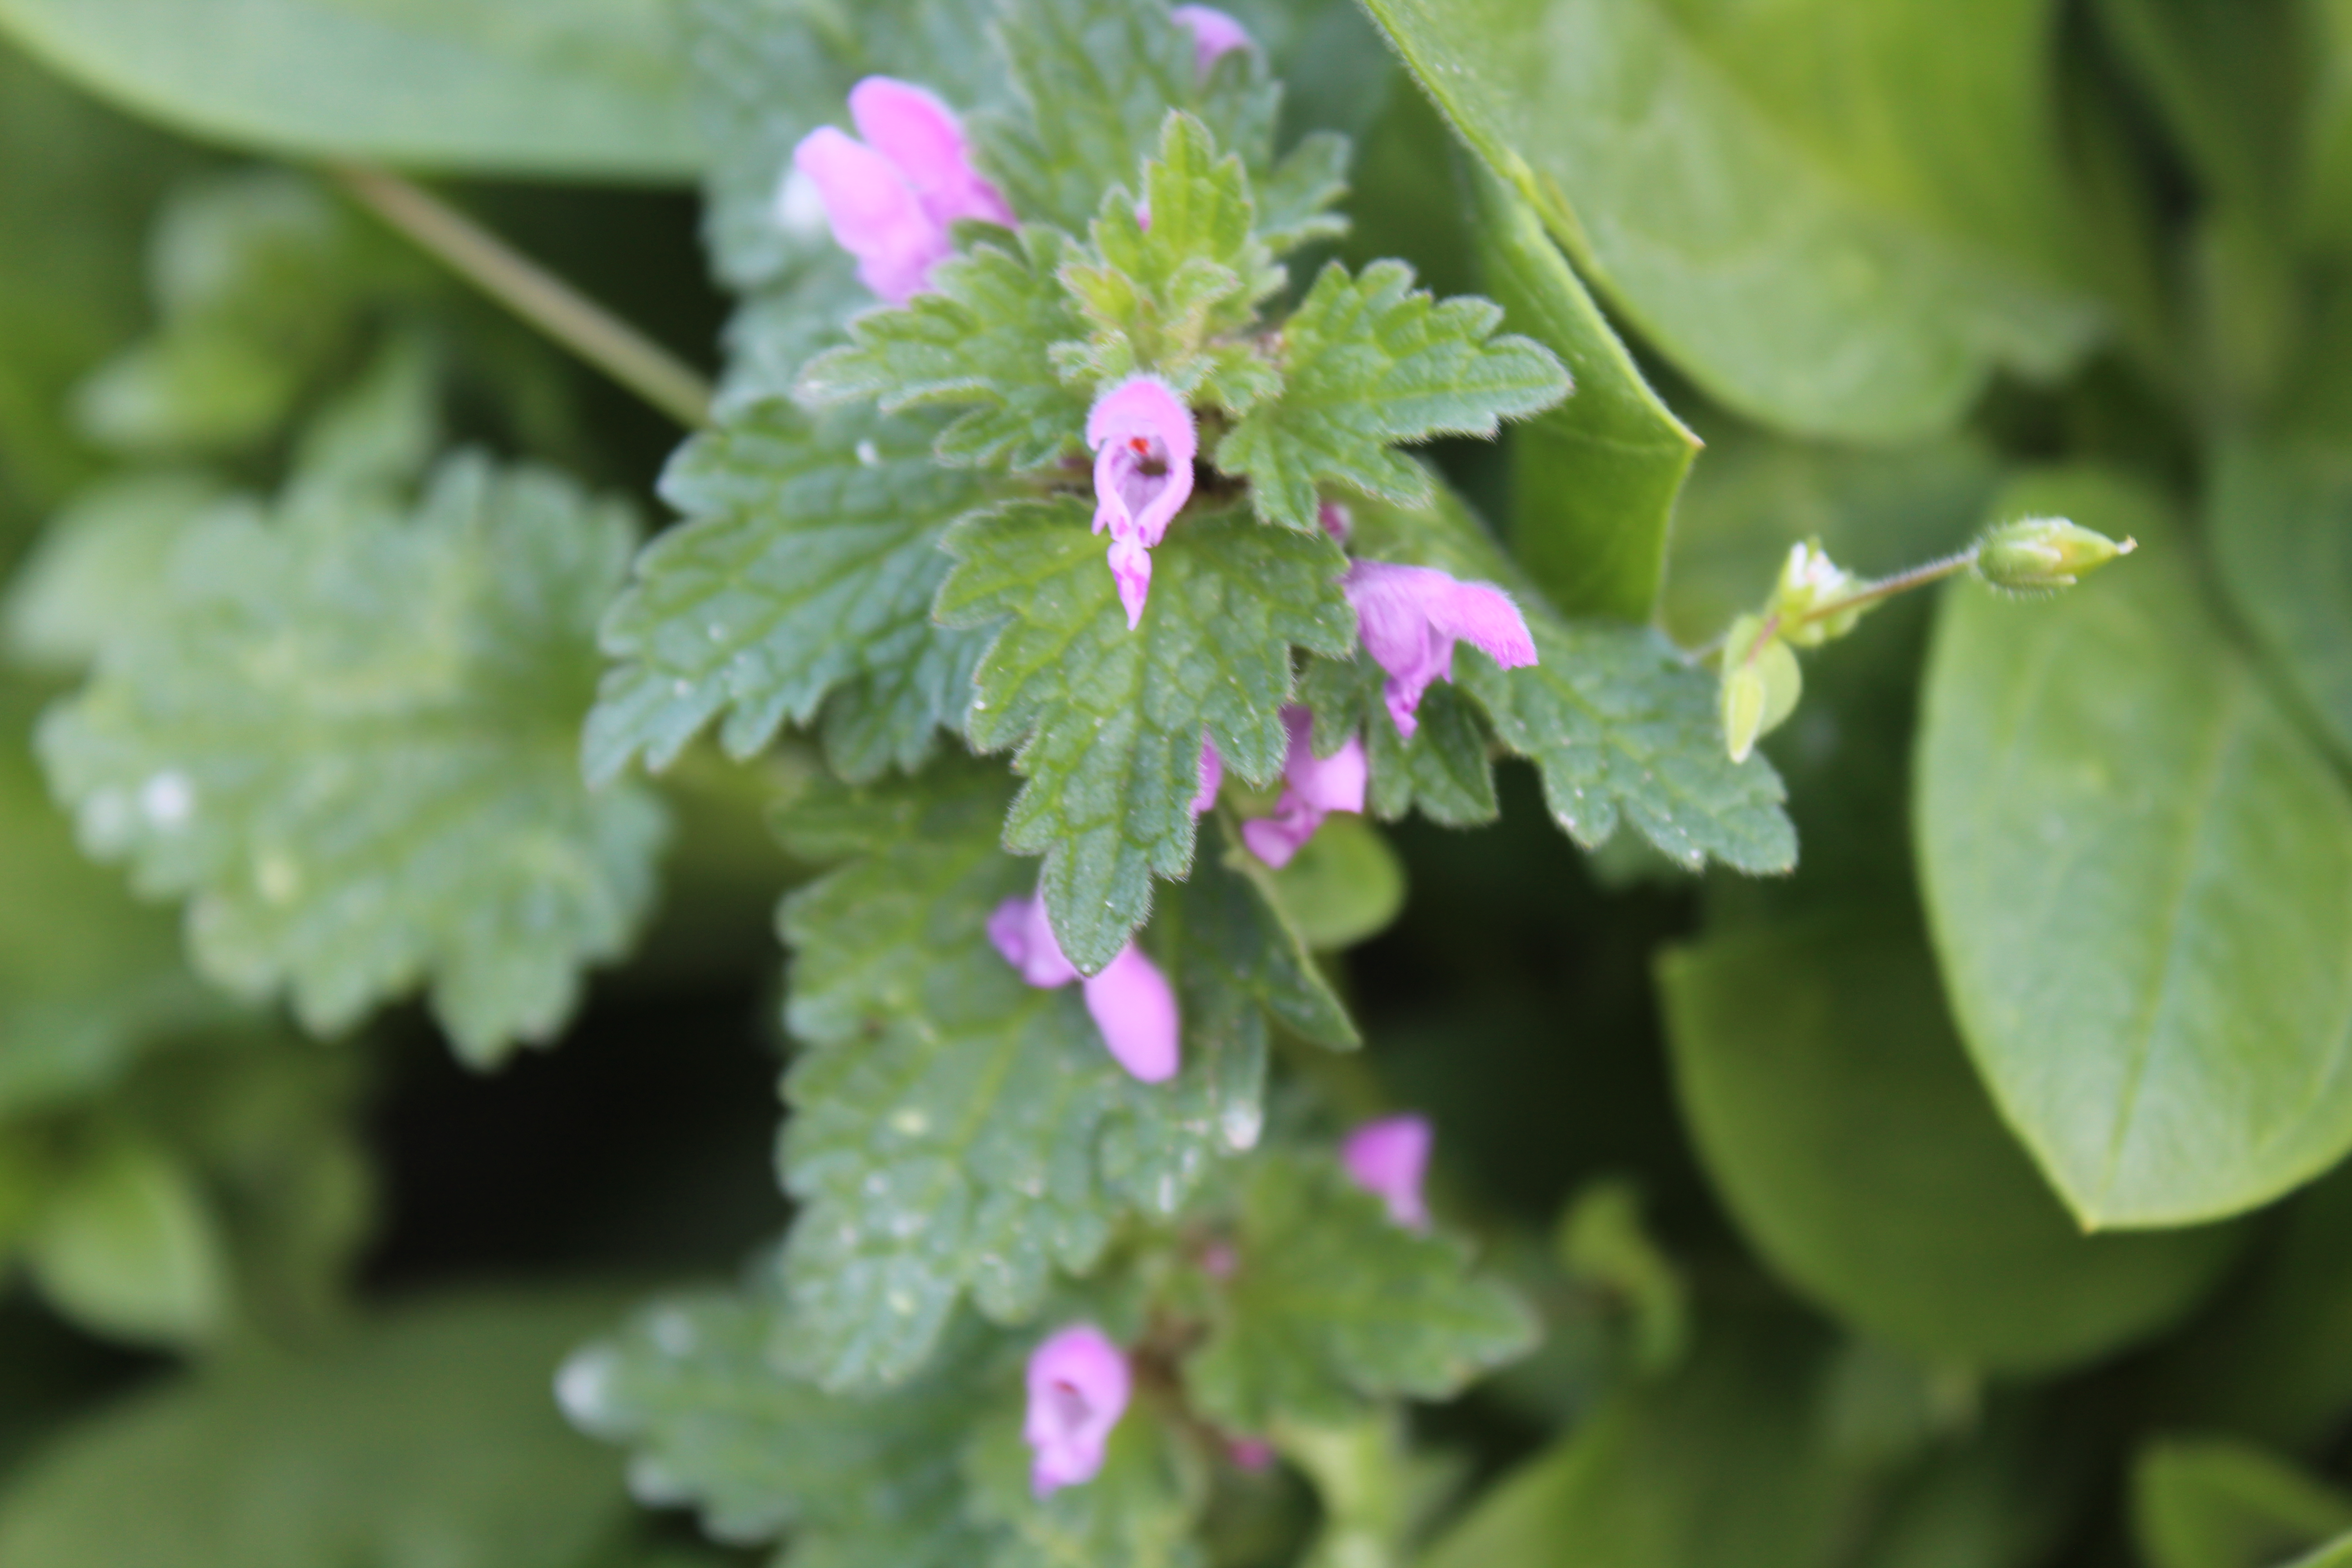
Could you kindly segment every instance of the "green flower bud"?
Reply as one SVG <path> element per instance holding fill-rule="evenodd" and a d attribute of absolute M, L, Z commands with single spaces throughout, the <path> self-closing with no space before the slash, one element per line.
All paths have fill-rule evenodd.
<path fill-rule="evenodd" d="M 2081 575 L 2136 549 L 2136 541 L 2128 538 L 2119 543 L 2066 520 L 2029 518 L 1994 526 L 1982 536 L 1975 557 L 1975 570 L 1985 582 L 1998 588 L 2028 593 L 2073 586 Z"/>
<path fill-rule="evenodd" d="M 1822 606 L 1853 595 L 1863 585 L 1860 580 L 1830 560 L 1816 539 L 1792 545 L 1767 612 L 1780 618 L 1780 635 L 1791 646 L 1811 647 L 1843 636 L 1853 629 L 1866 606 L 1858 605 L 1816 620 L 1806 619 Z"/>
<path fill-rule="evenodd" d="M 1801 673 L 1792 650 L 1779 636 L 1765 637 L 1763 617 L 1751 615 L 1737 618 L 1727 633 L 1724 647 L 1719 701 L 1727 752 L 1735 763 L 1746 762 L 1757 741 L 1784 721 L 1796 707 L 1801 689 Z"/>

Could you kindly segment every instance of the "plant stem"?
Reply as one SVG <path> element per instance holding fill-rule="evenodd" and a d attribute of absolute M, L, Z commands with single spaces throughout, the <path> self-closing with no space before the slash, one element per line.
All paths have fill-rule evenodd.
<path fill-rule="evenodd" d="M 1815 607 L 1791 624 L 1800 626 L 1811 624 L 1935 582 L 1969 568 L 1976 561 L 1976 548 L 1972 548 L 1921 565 L 1892 576 L 1867 583 L 1852 595 Z"/>
<path fill-rule="evenodd" d="M 353 197 L 394 227 L 528 321 L 689 429 L 709 423 L 712 393 L 709 383 L 684 362 L 451 206 L 408 180 L 377 167 L 337 163 L 331 173 Z"/>

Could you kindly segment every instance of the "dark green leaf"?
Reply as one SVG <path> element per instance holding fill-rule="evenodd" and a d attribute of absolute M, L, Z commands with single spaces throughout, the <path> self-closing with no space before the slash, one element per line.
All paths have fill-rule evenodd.
<path fill-rule="evenodd" d="M 1559 401 L 1569 390 L 1568 376 L 1549 350 L 1524 337 L 1496 336 L 1503 312 L 1489 301 L 1473 297 L 1439 301 L 1412 289 L 1412 274 L 1402 263 L 1381 262 L 1352 279 L 1337 262 L 1326 267 L 1296 313 L 1285 324 L 1276 351 L 1284 374 L 1281 391 L 1251 407 L 1219 445 L 1213 456 L 1220 469 L 1251 479 L 1253 503 L 1260 518 L 1305 531 L 1318 527 L 1318 484 L 1338 485 L 1407 506 L 1426 504 L 1432 496 L 1425 469 L 1387 447 L 1446 433 L 1493 437 L 1502 419 L 1534 414 Z"/>
<path fill-rule="evenodd" d="M 2352 1147 L 2352 1083 L 2337 1073 L 2352 1005 L 2352 796 L 2279 709 L 2201 603 L 2180 542 L 2160 505 L 2138 488 L 2096 472 L 2074 471 L 2017 487 L 2000 515 L 2055 514 L 2143 544 L 2140 553 L 2053 602 L 2015 604 L 1966 584 L 1946 593 L 1927 678 L 1914 816 L 1931 925 L 1955 1016 L 1999 1107 L 2075 1215 L 2088 1226 L 2179 1225 L 2252 1208 L 2327 1168 Z"/>
<path fill-rule="evenodd" d="M 1064 499 L 1015 504 L 959 524 L 946 542 L 960 562 L 940 593 L 938 614 L 950 625 L 1003 625 L 982 661 L 969 731 L 975 746 L 992 751 L 1018 747 L 1014 766 L 1028 780 L 1006 821 L 1004 844 L 1017 853 L 1046 856 L 1041 879 L 1055 932 L 1070 959 L 1087 973 L 1108 963 L 1150 911 L 1152 878 L 1181 878 L 1192 862 L 1199 755 L 1204 733 L 1240 777 L 1262 784 L 1280 770 L 1288 742 L 1280 710 L 1292 693 L 1291 647 L 1338 657 L 1353 647 L 1353 616 L 1338 586 L 1343 559 L 1327 536 L 1262 529 L 1239 513 L 1186 514 L 1154 552 L 1150 596 L 1139 627 L 1130 631 L 1098 538 L 1088 531 L 1084 503 Z"/>
<path fill-rule="evenodd" d="M 518 1039 L 546 1039 L 572 1010 L 582 966 L 622 952 L 649 902 L 665 816 L 652 796 L 627 784 L 592 795 L 578 780 L 578 731 L 596 679 L 593 625 L 618 584 L 635 531 L 625 510 L 596 503 L 555 476 L 459 458 L 444 468 L 415 518 L 352 493 L 299 498 L 278 518 L 221 511 L 187 531 L 176 557 L 168 613 L 109 654 L 89 687 L 44 722 L 42 755 L 93 854 L 131 860 L 142 892 L 191 898 L 190 937 L 199 968 L 235 991 L 289 990 L 305 1024 L 322 1033 L 347 1027 L 374 1004 L 428 981 L 439 1016 L 468 1058 L 487 1063 Z"/>
<path fill-rule="evenodd" d="M 2131 1511 L 2135 1535 L 2148 1568 L 2283 1568 L 2287 1560 L 2352 1529 L 2352 1495 L 2309 1476 L 2285 1460 L 2257 1447 L 2224 1439 L 2171 1438 L 2147 1444 L 2137 1457 L 2132 1477 Z"/>
<path fill-rule="evenodd" d="M 2210 536 L 2222 584 L 2245 622 L 2342 758 L 2352 760 L 2352 455 L 2312 446 L 2263 446 L 2239 442 L 2224 448 L 2213 474 L 2209 507 Z"/>

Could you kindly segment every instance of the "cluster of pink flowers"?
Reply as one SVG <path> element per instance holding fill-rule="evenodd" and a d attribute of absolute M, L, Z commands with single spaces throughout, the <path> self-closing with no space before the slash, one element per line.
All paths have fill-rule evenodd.
<path fill-rule="evenodd" d="M 1033 1451 L 1032 1489 L 1040 1499 L 1059 1489 L 1090 1480 L 1102 1470 L 1109 1440 L 1131 1397 L 1132 1373 L 1126 1353 L 1102 1331 L 1088 1323 L 1063 1328 L 1036 1345 L 1027 1363 L 1024 1438 Z M 1433 1129 L 1425 1118 L 1405 1113 L 1362 1124 L 1347 1136 L 1340 1147 L 1341 1164 L 1354 1184 L 1381 1199 L 1395 1225 L 1423 1231 L 1429 1224 L 1422 1186 L 1433 1143 Z M 1230 1440 L 1227 1454 L 1239 1467 L 1256 1470 L 1273 1462 L 1274 1451 L 1262 1438 L 1244 1436 Z M 1229 1246 L 1220 1243 L 1204 1267 L 1216 1278 L 1228 1278 L 1240 1265 Z"/>

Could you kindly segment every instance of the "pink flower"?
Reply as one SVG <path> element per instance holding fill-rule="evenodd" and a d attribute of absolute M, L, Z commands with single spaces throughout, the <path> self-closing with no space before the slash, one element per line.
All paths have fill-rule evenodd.
<path fill-rule="evenodd" d="M 1030 1356 L 1026 1369 L 1027 1405 L 1023 1436 L 1034 1451 L 1033 1491 L 1040 1499 L 1059 1488 L 1090 1480 L 1102 1469 L 1108 1437 L 1122 1415 L 1130 1395 L 1130 1373 L 1124 1354 L 1106 1335 L 1089 1324 L 1065 1328 L 1040 1343 Z"/>
<path fill-rule="evenodd" d="M 1430 1122 L 1420 1115 L 1405 1114 L 1378 1120 L 1360 1126 L 1342 1142 L 1341 1160 L 1352 1182 L 1381 1199 L 1395 1224 L 1415 1230 L 1426 1229 L 1429 1220 L 1422 1189 L 1434 1136 Z"/>
<path fill-rule="evenodd" d="M 1221 789 L 1223 774 L 1221 754 L 1211 739 L 1204 735 L 1198 763 L 1198 788 L 1189 808 L 1192 815 L 1196 817 L 1213 807 Z"/>
<path fill-rule="evenodd" d="M 1323 529 L 1334 539 L 1343 544 L 1348 541 L 1353 527 L 1352 515 L 1345 505 L 1325 500 L 1318 504 L 1318 521 Z"/>
<path fill-rule="evenodd" d="M 1417 708 L 1427 688 L 1434 679 L 1451 680 L 1454 642 L 1467 641 L 1507 669 L 1535 665 L 1538 656 L 1527 624 L 1507 594 L 1487 584 L 1462 582 L 1436 569 L 1359 561 L 1349 568 L 1344 589 L 1357 610 L 1363 646 L 1390 677 L 1383 689 L 1388 709 L 1399 732 L 1409 739 L 1417 730 Z"/>
<path fill-rule="evenodd" d="M 1270 1468 L 1276 1461 L 1276 1454 L 1272 1445 L 1263 1438 L 1246 1437 L 1234 1437 L 1227 1440 L 1226 1450 L 1229 1459 L 1239 1468 L 1247 1472 L 1261 1473 Z"/>
<path fill-rule="evenodd" d="M 1174 1076 L 1181 1064 L 1179 1016 L 1172 990 L 1156 965 L 1130 941 L 1098 974 L 1082 981 L 1083 998 L 1112 1056 L 1129 1074 L 1143 1083 L 1160 1083 Z M 1042 897 L 1006 899 L 991 915 L 986 932 L 1002 956 L 1033 986 L 1054 990 L 1081 979 L 1052 932 Z"/>
<path fill-rule="evenodd" d="M 835 240 L 858 258 L 860 279 L 884 300 L 899 305 L 928 287 L 931 268 L 952 253 L 950 225 L 961 219 L 978 219 L 1009 226 L 1014 219 L 1000 193 L 972 168 L 960 123 L 950 110 L 924 89 L 889 78 L 867 77 L 850 92 L 849 109 L 863 142 L 832 127 L 822 127 L 803 138 L 793 152 L 793 168 L 815 186 Z"/>
<path fill-rule="evenodd" d="M 1150 376 L 1137 376 L 1100 396 L 1090 412 L 1086 433 L 1087 445 L 1096 451 L 1094 531 L 1110 533 L 1109 563 L 1132 630 L 1139 625 L 1150 582 L 1150 550 L 1157 545 L 1192 492 L 1198 437 L 1192 411 L 1167 384 Z"/>
<path fill-rule="evenodd" d="M 1286 786 L 1272 816 L 1249 820 L 1241 825 L 1245 846 L 1267 865 L 1280 869 L 1314 836 L 1325 816 L 1332 812 L 1362 812 L 1368 778 L 1368 763 L 1360 739 L 1353 735 L 1330 757 L 1317 758 L 1312 744 L 1312 716 L 1305 708 L 1291 705 L 1283 710 L 1290 739 L 1285 770 Z"/>
<path fill-rule="evenodd" d="M 1249 47 L 1252 41 L 1244 26 L 1227 13 L 1204 5 L 1185 4 L 1171 10 L 1171 19 L 1192 34 L 1196 50 L 1196 68 L 1200 76 L 1205 79 L 1217 58 L 1233 49 Z"/>

